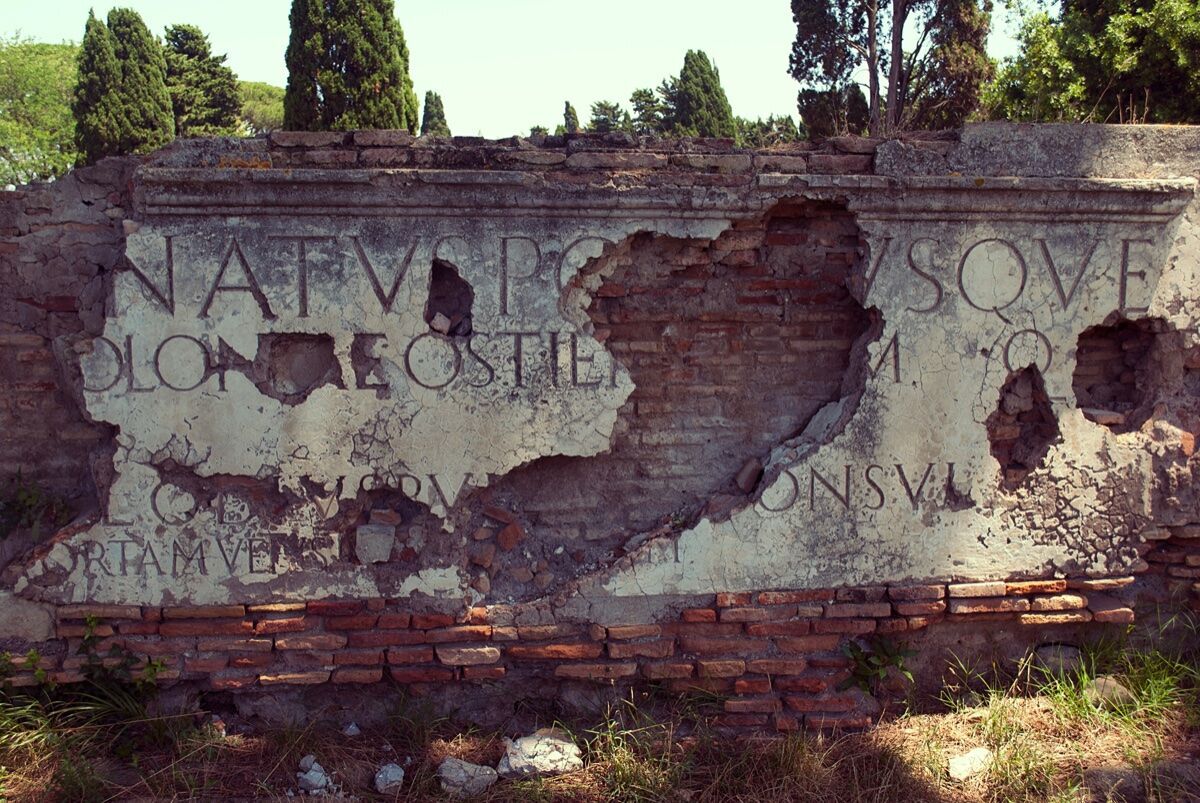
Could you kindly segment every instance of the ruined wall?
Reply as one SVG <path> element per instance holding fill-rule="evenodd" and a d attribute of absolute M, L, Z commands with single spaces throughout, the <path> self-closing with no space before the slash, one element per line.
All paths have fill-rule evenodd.
<path fill-rule="evenodd" d="M 530 141 L 414 140 L 399 132 L 276 134 L 268 140 L 184 141 L 146 159 L 110 160 L 53 185 L 4 194 L 0 380 L 8 383 L 0 477 L 26 476 L 72 499 L 76 520 L 49 538 L 18 532 L 4 542 L 6 603 L 26 624 L 7 633 L 38 641 L 36 623 L 57 615 L 59 638 L 80 639 L 86 614 L 102 616 L 102 634 L 145 656 L 169 658 L 168 674 L 222 688 L 380 680 L 409 684 L 527 678 L 664 680 L 731 693 L 728 724 L 857 722 L 865 709 L 830 691 L 846 668 L 839 641 L 876 632 L 921 639 L 932 625 L 989 619 L 1031 629 L 1128 622 L 1147 572 L 1188 595 L 1200 576 L 1196 499 L 1196 181 L 1200 134 L 1188 128 L 982 125 L 932 138 L 885 141 L 842 139 L 777 151 L 741 152 L 720 141 L 636 142 L 618 135 Z M 51 668 L 71 680 L 80 661 L 49 658 Z"/>

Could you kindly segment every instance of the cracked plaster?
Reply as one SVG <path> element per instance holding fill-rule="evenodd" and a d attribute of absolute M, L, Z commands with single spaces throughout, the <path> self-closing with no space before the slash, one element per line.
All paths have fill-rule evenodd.
<path fill-rule="evenodd" d="M 455 539 L 455 506 L 475 488 L 541 456 L 591 456 L 607 449 L 620 407 L 633 389 L 627 374 L 591 336 L 583 310 L 600 277 L 570 281 L 589 259 L 639 231 L 707 240 L 785 197 L 843 201 L 857 218 L 866 247 L 854 280 L 858 297 L 879 321 L 853 351 L 847 393 L 771 454 L 759 496 L 729 517 L 659 537 L 557 591 L 584 601 L 753 589 L 874 584 L 914 579 L 1126 572 L 1137 564 L 1136 533 L 1158 516 L 1192 517 L 1163 503 L 1160 485 L 1186 459 L 1169 424 L 1119 436 L 1076 410 L 1071 373 L 1080 332 L 1117 317 L 1159 317 L 1195 347 L 1197 242 L 1193 178 L 1135 179 L 759 176 L 754 186 L 736 190 L 596 188 L 572 193 L 521 179 L 445 171 L 440 186 L 429 171 L 310 171 L 262 179 L 232 170 L 144 169 L 141 214 L 128 224 L 127 258 L 139 270 L 116 274 L 101 343 L 80 347 L 85 401 L 88 415 L 118 428 L 104 518 L 70 528 L 34 556 L 14 583 L 18 594 L 60 602 L 215 603 L 289 596 L 477 597 L 458 558 L 385 579 L 350 560 L 335 519 L 341 506 L 364 490 L 387 486 L 413 496 L 443 522 L 424 538 Z M 984 426 L 1011 371 L 1037 364 L 1061 432 L 1041 465 L 1013 492 L 1003 490 Z M 296 405 L 267 396 L 240 370 L 219 371 L 221 344 L 252 360 L 263 333 L 330 334 L 343 387 L 322 384 Z M 473 288 L 473 343 L 432 333 L 423 316 L 434 259 L 447 260 Z M 180 470 L 198 477 L 254 478 L 285 500 L 282 511 L 231 494 L 200 499 L 170 479 Z M 570 387 L 570 355 L 547 356 L 552 330 L 595 357 L 598 388 Z M 956 159 L 992 164 L 985 131 L 967 138 Z M 379 335 L 364 369 L 354 335 Z M 195 549 L 203 542 L 208 565 L 199 572 Z M 305 279 L 297 237 L 305 237 Z M 167 348 L 156 371 L 154 349 Z"/>

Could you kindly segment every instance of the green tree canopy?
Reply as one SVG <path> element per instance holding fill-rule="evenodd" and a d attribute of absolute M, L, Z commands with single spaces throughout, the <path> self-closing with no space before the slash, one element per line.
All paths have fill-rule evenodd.
<path fill-rule="evenodd" d="M 1062 0 L 1061 15 L 1057 20 L 1042 11 L 1025 16 L 1018 39 L 1022 48 L 1017 56 L 1006 60 L 986 96 L 989 117 L 1024 120 L 1082 120 L 1104 122 L 1200 123 L 1200 0 Z"/>
<path fill-rule="evenodd" d="M 664 129 L 663 122 L 665 107 L 662 101 L 652 89 L 646 88 L 641 88 L 634 91 L 630 98 L 630 104 L 633 110 L 632 121 L 633 133 L 640 135 L 661 135 Z"/>
<path fill-rule="evenodd" d="M 284 89 L 266 83 L 239 81 L 238 85 L 241 104 L 240 119 L 244 130 L 253 135 L 258 135 L 281 129 L 283 124 Z"/>
<path fill-rule="evenodd" d="M 685 55 L 684 63 L 679 76 L 666 79 L 659 90 L 664 102 L 663 126 L 669 133 L 680 136 L 735 137 L 737 132 L 731 107 L 720 83 L 719 72 L 703 51 L 689 51 Z"/>
<path fill-rule="evenodd" d="M 72 106 L 72 110 L 76 125 L 76 144 L 86 162 L 93 162 L 103 157 L 121 153 L 127 125 L 124 106 L 118 92 L 121 77 L 112 34 L 108 27 L 90 12 L 78 55 L 77 78 Z"/>
<path fill-rule="evenodd" d="M 591 105 L 591 119 L 589 123 L 588 130 L 592 132 L 603 133 L 626 130 L 631 126 L 628 113 L 623 110 L 619 103 L 608 101 L 599 101 Z"/>
<path fill-rule="evenodd" d="M 167 65 L 167 87 L 171 97 L 176 132 L 176 136 L 207 136 L 232 135 L 238 132 L 241 107 L 237 78 L 231 69 L 224 64 L 225 56 L 214 56 L 207 36 L 197 27 L 190 25 L 174 25 L 167 28 L 165 34 L 165 53 Z"/>
<path fill-rule="evenodd" d="M 857 70 L 865 70 L 867 81 L 868 130 L 875 136 L 914 127 L 951 127 L 959 125 L 977 108 L 982 87 L 992 76 L 993 64 L 986 56 L 985 46 L 990 24 L 991 0 L 896 0 L 889 6 L 876 0 L 792 0 L 793 19 L 798 29 L 790 60 L 790 74 L 807 90 L 825 94 L 825 102 L 834 106 L 851 101 L 849 89 Z M 848 120 L 849 111 L 845 107 L 833 109 L 832 120 Z"/>
<path fill-rule="evenodd" d="M 426 91 L 423 116 L 420 132 L 422 136 L 426 135 L 444 137 L 451 137 L 451 132 L 445 117 L 443 102 L 439 94 L 432 91 Z"/>
<path fill-rule="evenodd" d="M 735 118 L 737 129 L 737 143 L 740 147 L 763 148 L 796 142 L 802 138 L 795 121 L 791 117 L 772 115 L 765 119 L 759 118 L 753 121 L 739 117 Z"/>
<path fill-rule="evenodd" d="M 1017 38 L 1020 48 L 1017 56 L 1006 59 L 994 80 L 985 89 L 982 103 L 988 118 L 1041 122 L 1056 122 L 1080 120 L 1089 114 L 1084 102 L 1087 94 L 1084 79 L 1064 51 L 1060 29 L 1047 13 L 1039 12 L 1023 18 Z"/>
<path fill-rule="evenodd" d="M 291 35 L 286 54 L 289 75 L 285 98 L 284 125 L 292 130 L 345 130 L 357 128 L 406 129 L 415 134 L 418 126 L 418 103 L 409 73 L 409 52 L 402 30 L 394 12 L 394 0 L 293 0 L 290 17 Z"/>
<path fill-rule="evenodd" d="M 0 185 L 18 184 L 61 176 L 79 159 L 75 144 L 75 129 L 71 109 L 71 99 L 76 80 L 78 47 L 70 44 L 43 44 L 14 38 L 0 40 Z"/>
<path fill-rule="evenodd" d="M 123 111 L 124 126 L 119 146 L 121 153 L 147 152 L 170 142 L 174 135 L 174 119 L 170 96 L 166 87 L 166 61 L 162 47 L 151 33 L 138 13 L 129 8 L 114 8 L 108 13 L 107 24 L 112 36 L 114 53 L 120 72 L 119 83 L 107 91 L 115 91 Z"/>
<path fill-rule="evenodd" d="M 578 133 L 580 129 L 578 117 L 576 111 L 570 102 L 566 101 L 564 104 L 564 120 L 563 127 L 565 133 L 572 134 Z"/>
<path fill-rule="evenodd" d="M 842 87 L 822 90 L 810 89 L 801 89 L 798 95 L 798 108 L 802 124 L 809 138 L 828 137 L 843 134 L 861 135 L 866 133 L 869 125 L 869 106 L 865 95 L 858 84 L 852 83 Z"/>

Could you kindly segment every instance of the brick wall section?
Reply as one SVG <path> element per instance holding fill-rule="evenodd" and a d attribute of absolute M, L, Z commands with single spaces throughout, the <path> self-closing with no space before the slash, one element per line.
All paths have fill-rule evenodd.
<path fill-rule="evenodd" d="M 867 328 L 867 315 L 844 286 L 859 257 L 859 229 L 846 208 L 828 204 L 798 204 L 777 208 L 764 220 L 736 226 L 712 242 L 641 236 L 619 257 L 588 308 L 597 336 L 630 372 L 636 389 L 621 412 L 611 451 L 584 460 L 548 459 L 513 472 L 492 486 L 499 495 L 511 490 L 532 527 L 551 527 L 559 538 L 568 533 L 590 540 L 653 529 L 677 514 L 689 518 L 707 508 L 711 514 L 746 500 L 756 478 L 752 467 L 740 489 L 734 478 L 748 461 L 765 458 L 773 446 L 798 434 L 814 412 L 840 396 L 852 345 Z"/>
<path fill-rule="evenodd" d="M 1117 600 L 1137 578 L 1119 577 L 717 594 L 669 621 L 597 625 L 583 621 L 519 627 L 516 606 L 475 607 L 459 617 L 410 610 L 393 600 L 322 600 L 196 608 L 146 608 L 134 606 L 64 606 L 58 610 L 58 641 L 45 644 L 39 668 L 60 684 L 82 680 L 81 641 L 93 616 L 101 654 L 117 644 L 143 660 L 163 660 L 161 680 L 199 682 L 215 690 L 247 690 L 310 684 L 398 683 L 420 692 L 450 684 L 529 678 L 553 682 L 660 683 L 674 690 L 700 688 L 726 697 L 719 725 L 754 729 L 860 727 L 869 723 L 859 695 L 836 690 L 849 665 L 838 648 L 848 639 L 878 633 L 908 639 L 944 622 L 1002 622 L 1034 627 L 1132 622 L 1133 611 Z M 719 359 L 741 360 L 740 346 L 752 347 L 762 364 L 742 365 L 750 382 L 770 364 L 773 376 L 797 366 L 792 339 L 816 340 L 818 371 L 794 374 L 787 383 L 803 388 L 783 410 L 750 411 L 782 433 L 800 425 L 816 401 L 836 391 L 848 346 L 864 325 L 841 285 L 856 255 L 857 237 L 843 212 L 826 208 L 781 209 L 761 224 L 736 228 L 696 256 L 693 243 L 675 241 L 676 255 L 651 267 L 631 248 L 627 265 L 611 275 L 591 311 L 597 328 L 635 372 L 678 371 L 689 382 L 713 384 L 720 407 L 704 410 L 694 394 L 668 394 L 666 382 L 638 381 L 631 426 L 623 433 L 639 485 L 659 482 L 646 434 L 698 419 L 736 417 L 720 394 Z M 100 310 L 104 276 L 119 258 L 131 170 L 139 160 L 124 158 L 76 172 L 56 184 L 0 194 L 0 429 L 0 481 L 18 471 L 63 494 L 88 496 L 88 452 L 103 439 L 61 390 L 51 341 L 82 331 Z M 393 167 L 526 170 L 562 184 L 617 181 L 633 172 L 641 184 L 737 185 L 753 172 L 870 173 L 874 141 L 837 139 L 770 152 L 738 152 L 726 141 L 635 142 L 619 135 L 489 142 L 467 138 L 416 141 L 399 131 L 307 134 L 283 133 L 245 144 L 243 156 L 221 162 L 230 168 Z M 1146 575 L 1164 582 L 1200 611 L 1200 524 L 1147 530 Z M 710 281 L 733 284 L 737 297 L 717 310 L 697 304 L 671 351 L 641 350 L 635 344 L 669 340 L 650 315 L 662 288 L 700 288 Z M 757 432 L 741 431 L 744 442 L 717 444 L 725 454 L 701 480 L 727 484 L 745 456 L 758 452 Z M 39 681 L 24 658 L 14 657 L 8 683 L 26 687 Z M 1089 367 L 1113 348 L 1098 341 L 1079 351 L 1086 380 Z M 941 153 L 953 143 L 937 139 L 912 143 Z M 794 317 L 778 321 L 777 311 L 787 302 Z"/>
<path fill-rule="evenodd" d="M 1148 565 L 1147 574 L 1162 577 L 1170 593 L 1178 599 L 1189 604 L 1193 610 L 1200 611 L 1200 523 L 1179 527 L 1153 527 L 1143 532 L 1143 537 L 1147 539 L 1145 559 Z"/>
<path fill-rule="evenodd" d="M 701 690 L 726 698 L 716 725 L 759 730 L 862 728 L 871 723 L 860 694 L 837 690 L 850 665 L 839 649 L 846 639 L 881 634 L 905 641 L 942 622 L 1002 622 L 1033 627 L 1087 623 L 1128 624 L 1135 612 L 1116 599 L 1137 578 L 1111 577 L 725 593 L 711 596 L 705 605 L 681 610 L 673 621 L 602 625 L 574 622 L 532 626 L 514 625 L 517 608 L 503 605 L 473 608 L 460 616 L 412 611 L 390 600 L 342 600 L 179 608 L 97 605 L 62 606 L 58 612 L 58 636 L 66 643 L 66 658 L 44 658 L 41 667 L 59 684 L 81 681 L 84 659 L 76 654 L 89 616 L 94 617 L 99 654 L 118 644 L 142 660 L 163 660 L 159 681 L 199 681 L 211 689 L 246 691 L 281 686 L 393 682 L 420 694 L 441 685 L 519 678 L 625 684 L 656 682 L 673 691 Z M 1163 572 L 1191 594 L 1192 606 L 1200 611 L 1200 526 L 1164 529 L 1148 557 L 1152 573 Z M 16 657 L 12 686 L 35 685 L 33 669 Z"/>
<path fill-rule="evenodd" d="M 52 349 L 55 338 L 81 332 L 85 325 L 81 310 L 99 316 L 103 308 L 103 274 L 112 269 L 123 251 L 122 223 L 134 159 L 109 159 L 96 166 L 77 170 L 57 182 L 0 192 L 0 433 L 0 492 L 16 474 L 86 507 L 96 494 L 90 478 L 89 455 L 107 436 L 105 429 L 86 422 L 74 401 L 64 391 L 57 360 Z"/>
<path fill-rule="evenodd" d="M 1149 323 L 1124 321 L 1112 326 L 1097 326 L 1089 328 L 1080 335 L 1073 378 L 1073 386 L 1078 405 L 1089 419 L 1108 426 L 1118 432 L 1134 431 L 1144 423 L 1150 411 L 1144 408 L 1147 387 L 1150 383 L 1147 377 L 1148 359 L 1154 345 L 1155 336 Z"/>

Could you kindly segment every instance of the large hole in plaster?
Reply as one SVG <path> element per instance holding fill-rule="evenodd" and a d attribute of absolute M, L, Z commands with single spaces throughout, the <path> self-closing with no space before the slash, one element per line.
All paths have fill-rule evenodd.
<path fill-rule="evenodd" d="M 1155 320 L 1135 321 L 1122 320 L 1112 325 L 1100 325 L 1085 330 L 1079 337 L 1073 387 L 1078 405 L 1088 419 L 1121 433 L 1137 430 L 1150 417 L 1151 407 L 1148 398 L 1150 357 L 1156 340 Z"/>
<path fill-rule="evenodd" d="M 445 335 L 458 336 L 469 336 L 472 331 L 472 309 L 474 298 L 473 287 L 461 277 L 455 267 L 450 263 L 440 259 L 434 259 L 431 270 L 428 299 L 424 311 L 424 320 L 433 330 Z"/>
<path fill-rule="evenodd" d="M 609 452 L 587 458 L 549 457 L 512 472 L 491 486 L 495 495 L 520 510 L 534 531 L 552 533 L 556 542 L 577 540 L 609 544 L 666 524 L 681 527 L 704 513 L 719 518 L 751 502 L 762 477 L 762 465 L 773 449 L 801 432 L 817 410 L 842 396 L 852 348 L 868 329 L 871 317 L 847 290 L 862 248 L 859 226 L 844 205 L 798 201 L 778 206 L 763 220 L 738 224 L 713 242 L 639 234 L 609 252 L 586 271 L 605 277 L 586 308 L 596 335 L 629 371 L 636 390 L 621 410 Z"/>
<path fill-rule="evenodd" d="M 988 418 L 986 425 L 992 454 L 1001 465 L 1001 486 L 1010 491 L 1019 486 L 1030 472 L 1042 464 L 1051 444 L 1059 437 L 1057 422 L 1040 372 L 1035 365 L 1012 372 L 1000 390 L 997 410 Z"/>
<path fill-rule="evenodd" d="M 273 333 L 260 335 L 258 348 L 253 367 L 254 379 L 259 389 L 266 395 L 291 405 L 301 404 L 317 388 L 327 384 L 344 388 L 339 364 L 335 353 L 333 336 L 326 334 Z"/>

